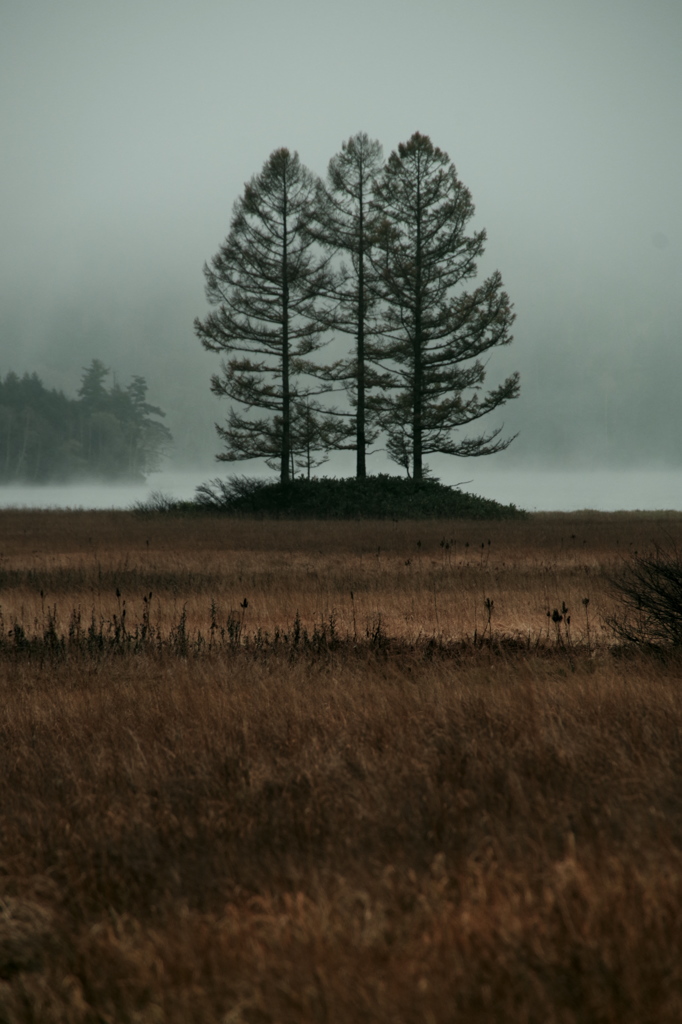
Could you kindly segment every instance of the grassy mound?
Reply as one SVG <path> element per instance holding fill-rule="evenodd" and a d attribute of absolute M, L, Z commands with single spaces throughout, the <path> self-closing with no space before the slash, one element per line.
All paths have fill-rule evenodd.
<path fill-rule="evenodd" d="M 325 478 L 310 480 L 296 480 L 286 484 L 259 481 L 241 477 L 233 477 L 228 480 L 217 479 L 198 487 L 194 507 L 235 515 L 251 515 L 279 518 L 310 518 L 329 519 L 375 518 L 412 519 L 431 518 L 506 519 L 523 517 L 527 514 L 513 505 L 505 505 L 445 485 L 432 478 L 420 481 L 387 475 L 379 475 L 362 480 Z"/>

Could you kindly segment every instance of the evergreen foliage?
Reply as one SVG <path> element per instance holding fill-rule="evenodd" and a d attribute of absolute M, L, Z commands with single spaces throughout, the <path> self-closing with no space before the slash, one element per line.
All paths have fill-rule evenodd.
<path fill-rule="evenodd" d="M 418 480 L 425 474 L 424 456 L 429 453 L 469 456 L 491 454 L 507 447 L 512 439 L 500 439 L 501 428 L 461 440 L 454 436 L 460 427 L 477 420 L 519 394 L 519 374 L 513 374 L 498 387 L 480 396 L 487 369 L 479 356 L 496 346 L 508 344 L 514 315 L 498 271 L 471 292 L 455 290 L 477 273 L 476 259 L 483 254 L 485 231 L 467 235 L 465 227 L 475 212 L 470 192 L 459 180 L 449 156 L 434 146 L 429 138 L 418 133 L 392 153 L 375 188 L 374 211 L 384 219 L 377 240 L 376 267 L 383 306 L 383 331 L 373 355 L 390 374 L 389 384 L 375 401 L 386 433 L 388 454 Z"/>
<path fill-rule="evenodd" d="M 161 409 L 148 403 L 146 399 L 148 387 L 144 377 L 135 376 L 125 388 L 115 382 L 109 389 L 105 384 L 110 371 L 95 358 L 83 373 L 77 398 L 72 400 L 56 389 L 48 390 L 35 372 L 19 378 L 13 371 L 0 380 L 0 483 L 17 482 L 43 483 L 87 477 L 110 480 L 141 479 L 156 468 L 172 440 L 169 430 L 157 419 L 166 415 Z"/>
<path fill-rule="evenodd" d="M 388 382 L 369 362 L 367 346 L 377 328 L 378 303 L 370 256 L 379 225 L 378 217 L 372 206 L 375 183 L 382 166 L 382 146 L 364 133 L 359 133 L 342 144 L 342 150 L 329 161 L 326 184 L 319 184 L 312 234 L 330 252 L 340 257 L 342 261 L 331 278 L 331 306 L 325 309 L 324 327 L 354 336 L 356 346 L 349 356 L 317 371 L 322 379 L 341 383 L 349 395 L 351 411 L 344 413 L 351 421 L 351 429 L 343 448 L 356 448 L 356 477 L 365 479 L 367 446 L 377 440 L 379 429 L 368 414 L 367 395 L 369 389 Z"/>
<path fill-rule="evenodd" d="M 317 179 L 287 148 L 274 151 L 259 174 L 246 185 L 243 196 L 235 203 L 229 235 L 210 264 L 204 267 L 207 297 L 215 309 L 202 320 L 195 319 L 195 331 L 205 348 L 225 355 L 220 374 L 212 375 L 211 390 L 246 407 L 262 410 L 265 414 L 256 420 L 231 409 L 226 426 L 216 426 L 226 449 L 217 457 L 224 462 L 262 457 L 270 467 L 279 469 L 281 482 L 285 484 L 296 471 L 295 453 L 302 445 L 295 435 L 296 411 L 305 410 L 308 418 L 304 448 L 308 453 L 325 447 L 334 424 L 325 422 L 319 406 L 310 399 L 317 389 L 305 384 L 306 358 L 321 346 L 315 308 L 328 286 L 327 261 L 319 255 L 307 228 L 315 210 Z"/>
<path fill-rule="evenodd" d="M 225 447 L 217 459 L 231 461 L 261 458 L 279 471 L 282 485 L 326 459 L 329 449 L 356 448 L 356 477 L 365 478 L 367 449 L 383 432 L 387 454 L 418 482 L 429 472 L 424 457 L 430 453 L 469 457 L 497 453 L 512 443 L 499 427 L 461 438 L 458 431 L 519 396 L 519 376 L 515 373 L 487 392 L 484 388 L 487 366 L 481 357 L 490 350 L 510 343 L 514 312 L 498 271 L 469 292 L 462 286 L 476 275 L 486 232 L 466 233 L 474 208 L 469 190 L 460 182 L 450 158 L 417 132 L 381 165 L 381 144 L 358 132 L 330 162 L 324 185 L 286 149 L 275 150 L 235 204 L 229 236 L 205 271 L 207 299 L 215 309 L 194 325 L 204 348 L 225 355 L 220 372 L 212 377 L 212 390 L 244 408 L 230 408 L 226 426 L 216 425 Z M 354 337 L 353 351 L 326 367 L 311 357 L 337 332 Z M 350 405 L 340 409 L 329 406 L 323 395 L 345 389 Z"/>

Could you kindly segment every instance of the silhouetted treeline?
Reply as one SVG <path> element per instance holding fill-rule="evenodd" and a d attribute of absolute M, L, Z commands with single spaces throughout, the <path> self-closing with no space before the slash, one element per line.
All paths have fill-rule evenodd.
<path fill-rule="evenodd" d="M 148 386 L 144 377 L 136 376 L 124 387 L 115 382 L 107 387 L 109 370 L 96 358 L 84 371 L 76 398 L 70 398 L 55 389 L 48 390 L 36 373 L 19 376 L 11 371 L 0 381 L 0 483 L 18 481 L 39 483 L 83 477 L 93 477 L 110 480 L 139 479 L 157 468 L 172 439 L 169 430 L 157 418 L 166 416 L 164 411 L 146 401 Z"/>

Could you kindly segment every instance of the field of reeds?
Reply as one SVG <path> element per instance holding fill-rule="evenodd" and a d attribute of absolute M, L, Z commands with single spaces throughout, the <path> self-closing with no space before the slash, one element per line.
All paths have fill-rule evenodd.
<path fill-rule="evenodd" d="M 0 526 L 0 1022 L 329 1022 L 637 1022 L 682 1021 L 682 661 L 674 652 L 631 650 L 617 641 L 608 623 L 620 610 L 608 578 L 637 553 L 682 540 L 682 515 L 539 515 L 512 522 L 296 522 L 102 512 L 2 511 Z"/>

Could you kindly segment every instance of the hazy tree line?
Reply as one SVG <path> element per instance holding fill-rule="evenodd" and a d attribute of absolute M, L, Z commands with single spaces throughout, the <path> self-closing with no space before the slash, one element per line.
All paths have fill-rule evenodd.
<path fill-rule="evenodd" d="M 325 182 L 319 179 L 286 148 L 275 150 L 235 203 L 228 237 L 205 270 L 207 298 L 214 309 L 194 326 L 203 347 L 223 355 L 220 371 L 212 376 L 212 391 L 232 401 L 226 424 L 216 426 L 225 448 L 218 458 L 225 461 L 264 458 L 284 482 L 324 461 L 332 449 L 355 449 L 357 477 L 367 474 L 367 453 L 380 448 L 418 480 L 426 473 L 428 454 L 475 456 L 498 452 L 510 443 L 500 426 L 462 437 L 460 431 L 519 394 L 518 373 L 485 391 L 487 351 L 510 342 L 514 313 L 498 272 L 468 291 L 463 286 L 477 274 L 477 261 L 484 251 L 485 231 L 467 233 L 474 209 L 470 191 L 459 181 L 453 162 L 424 135 L 416 133 L 384 162 L 381 145 L 362 132 L 348 141 L 330 162 Z M 351 339 L 346 355 L 324 364 L 319 350 L 342 334 Z"/>
<path fill-rule="evenodd" d="M 22 481 L 35 483 L 91 477 L 107 480 L 139 479 L 157 468 L 172 439 L 169 430 L 157 419 L 165 415 L 161 409 L 146 402 L 148 386 L 144 377 L 135 375 L 125 387 L 115 381 L 107 387 L 110 371 L 95 358 L 84 371 L 76 398 L 69 398 L 60 391 L 46 388 L 36 373 L 20 376 L 10 371 L 0 382 L 0 482 Z"/>

